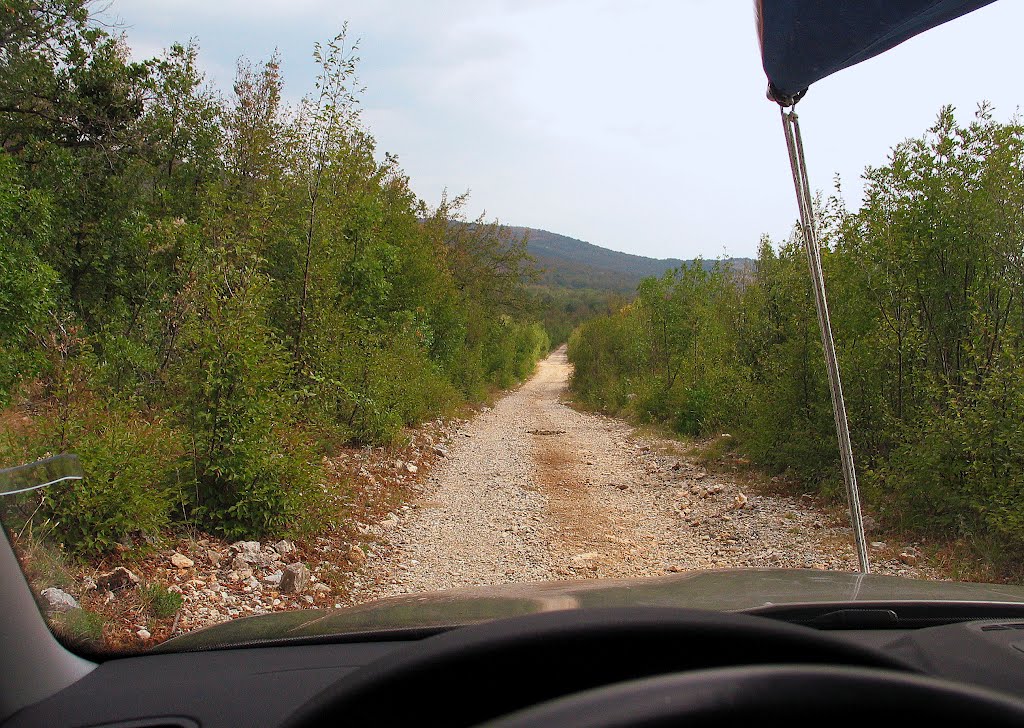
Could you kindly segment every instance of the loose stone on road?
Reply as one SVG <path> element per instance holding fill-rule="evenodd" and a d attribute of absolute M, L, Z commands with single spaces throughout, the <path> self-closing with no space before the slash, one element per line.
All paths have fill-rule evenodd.
<path fill-rule="evenodd" d="M 760 494 L 726 476 L 708 474 L 700 465 L 675 453 L 679 444 L 640 436 L 622 420 L 575 410 L 562 402 L 571 370 L 563 346 L 539 364 L 534 377 L 465 424 L 428 478 L 423 496 L 409 508 L 370 529 L 378 541 L 351 596 L 356 603 L 385 596 L 469 586 L 560 579 L 662 575 L 670 572 L 723 567 L 806 567 L 856 571 L 856 562 L 847 525 L 804 498 Z M 874 560 L 876 572 L 934 578 L 934 574 L 891 557 L 893 549 L 880 544 Z"/>

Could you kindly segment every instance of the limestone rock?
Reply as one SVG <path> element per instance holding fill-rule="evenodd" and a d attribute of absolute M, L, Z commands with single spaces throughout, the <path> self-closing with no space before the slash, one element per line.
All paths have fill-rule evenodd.
<path fill-rule="evenodd" d="M 236 552 L 239 557 L 249 563 L 255 563 L 260 561 L 262 544 L 258 541 L 239 541 L 231 544 L 231 549 Z"/>
<path fill-rule="evenodd" d="M 352 544 L 349 548 L 346 554 L 347 560 L 353 565 L 357 567 L 363 566 L 366 562 L 367 558 L 365 552 L 358 545 Z"/>
<path fill-rule="evenodd" d="M 311 575 L 307 567 L 300 562 L 296 562 L 285 567 L 282 572 L 282 576 L 280 584 L 280 591 L 283 593 L 301 593 L 309 587 L 311 580 Z"/>
<path fill-rule="evenodd" d="M 50 587 L 41 591 L 41 595 L 47 603 L 47 611 L 51 613 L 60 612 L 67 612 L 75 609 L 79 609 L 80 605 L 75 598 L 66 592 L 56 587 Z"/>
<path fill-rule="evenodd" d="M 595 552 L 589 552 L 573 555 L 570 560 L 573 567 L 581 567 L 596 570 L 599 561 L 602 557 L 602 554 Z"/>
<path fill-rule="evenodd" d="M 186 569 L 194 566 L 194 561 L 191 559 L 178 552 L 174 552 L 170 558 L 172 565 L 179 569 Z"/>
<path fill-rule="evenodd" d="M 109 572 L 102 574 L 96 578 L 97 589 L 115 592 L 128 588 L 134 588 L 140 581 L 138 577 L 128 569 L 122 566 L 119 566 Z"/>
<path fill-rule="evenodd" d="M 291 540 L 283 539 L 274 544 L 274 547 L 278 554 L 285 555 L 290 554 L 296 551 L 296 546 Z"/>
<path fill-rule="evenodd" d="M 919 559 L 917 553 L 912 550 L 907 550 L 909 551 L 902 552 L 899 557 L 900 561 L 909 566 L 913 566 L 917 565 Z"/>

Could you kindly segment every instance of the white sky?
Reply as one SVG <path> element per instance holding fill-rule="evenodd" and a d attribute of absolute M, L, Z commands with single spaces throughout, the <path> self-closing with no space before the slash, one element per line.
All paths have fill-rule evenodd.
<path fill-rule="evenodd" d="M 138 57 L 152 56 L 173 42 L 197 38 L 203 67 L 213 85 L 229 91 L 237 57 L 265 60 L 277 47 L 282 54 L 287 96 L 295 100 L 312 89 L 315 72 L 310 56 L 314 41 L 328 41 L 348 19 L 350 38 L 360 38 L 364 117 L 381 150 L 397 153 L 417 195 L 434 205 L 446 187 L 453 195 L 471 189 L 469 214 L 485 211 L 505 223 L 546 229 L 607 247 L 654 257 L 753 256 L 763 232 L 778 240 L 787 235 L 797 211 L 777 107 L 766 100 L 751 1 L 741 0 L 386 0 L 115 0 L 105 16 L 119 18 Z M 998 119 L 1012 117 L 1024 98 L 1020 33 L 1024 25 L 1024 1 L 1003 0 L 924 34 L 879 57 L 816 83 L 799 107 L 813 186 L 830 192 L 839 173 L 848 205 L 858 205 L 863 167 L 884 163 L 888 148 L 908 136 L 920 136 L 947 102 L 966 120 L 982 99 L 994 102 Z"/>

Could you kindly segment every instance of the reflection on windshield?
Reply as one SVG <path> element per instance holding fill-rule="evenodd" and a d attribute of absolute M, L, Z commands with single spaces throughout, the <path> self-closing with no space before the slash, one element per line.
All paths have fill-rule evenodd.
<path fill-rule="evenodd" d="M 9 468 L 0 469 L 0 496 L 11 496 L 65 482 L 82 480 L 84 476 L 78 456 L 69 454 L 62 454 L 31 463 Z"/>

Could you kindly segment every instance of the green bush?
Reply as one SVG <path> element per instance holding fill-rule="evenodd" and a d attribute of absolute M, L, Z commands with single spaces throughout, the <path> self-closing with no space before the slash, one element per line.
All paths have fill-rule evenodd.
<path fill-rule="evenodd" d="M 537 361 L 548 348 L 547 336 L 540 324 L 517 321 L 508 316 L 502 316 L 489 325 L 483 351 L 483 363 L 486 380 L 494 386 L 505 388 L 527 377 L 532 371 Z"/>
<path fill-rule="evenodd" d="M 182 445 L 181 433 L 159 415 L 147 413 L 111 394 L 102 395 L 93 388 L 90 375 L 93 359 L 89 342 L 76 334 L 77 327 L 62 321 L 60 337 L 54 336 L 48 349 L 47 397 L 33 416 L 17 417 L 0 444 L 3 460 L 12 465 L 25 463 L 63 452 L 78 454 L 85 476 L 83 480 L 60 483 L 39 491 L 40 507 L 25 526 L 62 543 L 67 552 L 81 556 L 95 556 L 109 552 L 120 544 L 133 542 L 135 536 L 158 538 L 179 498 Z"/>
<path fill-rule="evenodd" d="M 646 391 L 651 384 L 642 374 L 638 357 L 634 356 L 631 344 L 638 338 L 630 335 L 631 322 L 628 318 L 628 310 L 619 313 L 594 319 L 583 324 L 570 336 L 567 354 L 574 367 L 571 383 L 574 392 L 588 405 L 612 413 L 620 412 L 632 399 L 645 397 L 639 392 Z M 640 406 L 641 412 L 647 408 Z"/>
<path fill-rule="evenodd" d="M 675 407 L 674 429 L 677 433 L 693 436 L 704 434 L 710 415 L 710 408 L 712 403 L 711 390 L 707 386 L 695 385 L 685 389 Z"/>
<path fill-rule="evenodd" d="M 234 263 L 224 252 L 210 251 L 204 275 L 195 289 L 196 305 L 183 333 L 183 355 L 175 370 L 181 399 L 177 410 L 189 433 L 189 457 L 192 467 L 193 486 L 186 491 L 186 508 L 199 523 L 230 538 L 276 534 L 292 528 L 318 491 L 316 458 L 301 439 L 292 438 L 294 415 L 285 392 L 290 376 L 287 354 L 265 322 L 266 279 L 251 267 Z"/>
<path fill-rule="evenodd" d="M 1024 429 L 1020 424 L 1019 414 L 1024 404 L 1024 376 L 1012 360 L 1004 358 L 979 388 L 960 393 L 950 391 L 941 412 L 906 430 L 901 443 L 885 458 L 869 480 L 873 494 L 887 518 L 905 528 L 930 535 L 955 534 L 974 539 L 994 539 L 1001 544 L 1007 557 L 1024 554 L 1024 511 L 1021 507 L 1021 484 L 1024 480 Z"/>
<path fill-rule="evenodd" d="M 41 416 L 37 431 L 25 451 L 26 461 L 61 451 L 72 452 L 79 456 L 85 475 L 84 480 L 58 484 L 42 491 L 42 507 L 36 520 L 47 518 L 54 523 L 53 536 L 61 541 L 69 553 L 86 556 L 103 554 L 141 534 L 155 539 L 168 523 L 178 495 L 178 479 L 182 450 L 180 434 L 159 418 L 147 420 L 120 407 L 105 404 L 87 396 L 68 412 L 50 412 Z"/>
<path fill-rule="evenodd" d="M 362 442 L 393 443 L 403 427 L 420 421 L 434 413 L 444 412 L 461 399 L 460 395 L 429 358 L 426 348 L 413 331 L 406 329 L 382 336 L 365 337 L 363 344 L 353 348 L 357 351 L 345 372 L 348 418 L 354 438 Z"/>
<path fill-rule="evenodd" d="M 1007 563 L 1024 553 L 1024 427 L 1024 368 L 1024 270 L 1020 265 L 1021 217 L 1010 212 L 1024 207 L 1024 125 L 993 122 L 990 109 L 983 104 L 973 122 L 961 125 L 947 107 L 923 137 L 904 141 L 893 149 L 887 165 L 867 170 L 864 205 L 852 214 L 836 199 L 820 205 L 822 254 L 854 451 L 867 504 L 890 526 L 929 537 L 968 540 Z M 802 242 L 795 237 L 777 248 L 765 239 L 754 272 L 736 278 L 690 267 L 642 283 L 636 303 L 579 327 L 570 340 L 569 355 L 576 367 L 572 388 L 583 401 L 615 411 L 627 391 L 630 412 L 640 420 L 662 422 L 685 434 L 702 434 L 721 428 L 737 433 L 748 456 L 772 470 L 788 470 L 829 497 L 842 494 L 834 418 Z"/>

